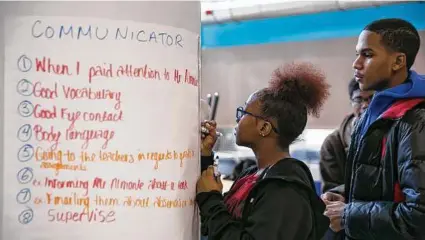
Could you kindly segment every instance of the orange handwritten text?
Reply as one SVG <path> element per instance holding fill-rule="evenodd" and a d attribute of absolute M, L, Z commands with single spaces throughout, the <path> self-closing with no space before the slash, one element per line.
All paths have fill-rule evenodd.
<path fill-rule="evenodd" d="M 70 162 L 76 161 L 75 160 L 75 155 L 74 153 L 69 151 L 70 150 L 63 151 L 59 149 L 55 149 L 47 148 L 49 149 L 44 149 L 41 147 L 36 147 L 35 156 L 35 160 L 38 161 L 50 161 L 62 163 L 64 159 Z"/>
<path fill-rule="evenodd" d="M 180 167 L 183 167 L 183 161 L 186 160 L 194 158 L 195 154 L 195 150 L 188 150 L 181 152 L 174 151 L 172 152 L 167 150 L 167 152 L 155 152 L 139 153 L 138 156 L 138 160 L 140 161 L 147 160 L 151 160 L 155 162 L 154 169 L 158 169 L 160 160 L 161 161 L 168 160 L 180 160 Z"/>
<path fill-rule="evenodd" d="M 127 207 L 131 207 L 136 208 L 134 207 L 145 208 L 150 207 L 151 202 L 149 197 L 145 198 L 134 198 L 130 196 L 127 196 L 124 201 L 123 205 Z"/>
<path fill-rule="evenodd" d="M 58 163 L 42 162 L 40 166 L 40 168 L 45 169 L 53 169 L 55 170 L 55 174 L 58 175 L 60 170 L 77 171 L 87 171 L 86 166 L 79 164 L 81 165 L 66 164 Z"/>
<path fill-rule="evenodd" d="M 105 162 L 105 161 L 118 162 L 122 162 L 133 163 L 135 162 L 134 158 L 132 154 L 124 153 L 120 153 L 117 151 L 113 152 L 99 151 L 99 160 Z"/>
<path fill-rule="evenodd" d="M 90 208 L 90 198 L 87 196 L 83 197 L 79 197 L 77 193 L 73 192 L 70 196 L 56 196 L 52 193 L 46 193 L 46 203 L 50 205 L 58 205 L 63 206 L 67 208 L 67 206 L 79 206 L 83 207 L 83 212 L 89 212 Z"/>
<path fill-rule="evenodd" d="M 78 155 L 68 150 L 63 150 L 59 148 L 47 147 L 49 148 L 36 147 L 34 154 L 36 162 L 42 162 L 42 168 L 51 168 L 59 170 L 64 169 L 79 171 L 86 171 L 85 163 L 92 163 L 99 162 L 97 163 L 124 164 L 139 164 L 144 161 L 154 161 L 154 169 L 159 169 L 161 162 L 168 161 L 178 161 L 180 166 L 183 167 L 184 161 L 194 159 L 195 157 L 195 150 L 187 150 L 180 152 L 174 150 L 163 152 L 139 152 L 135 154 L 116 151 L 106 151 L 100 150 L 97 152 L 81 151 Z M 107 142 L 114 135 L 113 131 L 109 136 L 107 132 L 102 133 L 105 135 L 96 135 L 96 133 L 91 134 L 86 132 L 81 132 L 78 136 L 82 140 L 86 139 L 85 142 L 88 142 L 96 138 L 101 139 L 105 136 Z M 80 168 L 72 165 L 67 165 L 67 163 L 79 164 Z M 77 135 L 73 135 L 74 139 L 71 140 L 76 140 Z"/>
<path fill-rule="evenodd" d="M 95 202 L 96 205 L 99 206 L 118 206 L 120 204 L 118 199 L 117 198 L 113 198 L 103 197 L 96 195 Z"/>
<path fill-rule="evenodd" d="M 192 199 L 187 200 L 177 199 L 169 199 L 162 197 L 157 197 L 154 203 L 154 207 L 159 208 L 183 208 L 189 206 L 193 206 L 194 204 L 194 200 Z"/>

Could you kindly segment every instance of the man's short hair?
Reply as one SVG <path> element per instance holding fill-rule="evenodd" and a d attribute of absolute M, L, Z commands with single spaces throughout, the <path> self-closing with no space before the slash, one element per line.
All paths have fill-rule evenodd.
<path fill-rule="evenodd" d="M 354 79 L 356 78 L 352 78 L 349 83 L 348 88 L 348 89 L 350 100 L 352 100 L 353 95 L 355 91 L 360 90 L 360 88 L 359 83 Z"/>
<path fill-rule="evenodd" d="M 365 27 L 364 30 L 370 31 L 378 34 L 382 37 L 382 41 L 387 48 L 392 51 L 404 53 L 406 56 L 406 64 L 408 71 L 414 63 L 415 59 L 420 47 L 420 37 L 418 32 L 416 28 L 409 22 L 402 19 L 392 18 L 387 18 L 374 21 Z"/>

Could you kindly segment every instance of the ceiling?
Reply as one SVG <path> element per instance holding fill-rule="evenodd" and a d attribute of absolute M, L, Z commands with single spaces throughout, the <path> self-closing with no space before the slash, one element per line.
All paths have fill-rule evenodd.
<path fill-rule="evenodd" d="M 203 24 L 228 22 L 229 21 L 237 21 L 251 19 L 284 16 L 329 11 L 342 11 L 354 8 L 375 6 L 378 7 L 382 5 L 394 4 L 407 1 L 380 1 L 374 0 L 364 1 L 342 0 L 313 1 L 293 0 L 201 0 L 201 19 Z"/>

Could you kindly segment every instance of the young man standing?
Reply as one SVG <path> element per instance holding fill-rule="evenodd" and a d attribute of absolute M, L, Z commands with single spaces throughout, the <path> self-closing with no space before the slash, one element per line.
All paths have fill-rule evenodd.
<path fill-rule="evenodd" d="M 345 170 L 345 164 L 346 162 L 348 149 L 350 145 L 351 137 L 355 124 L 361 115 L 367 108 L 370 102 L 374 92 L 372 91 L 361 91 L 358 83 L 354 78 L 349 82 L 348 91 L 350 100 L 352 107 L 352 112 L 345 117 L 339 128 L 326 137 L 322 145 L 320 152 L 320 170 L 322 181 L 322 192 L 326 192 L 331 189 L 344 184 Z"/>
<path fill-rule="evenodd" d="M 345 193 L 341 195 L 330 192 L 325 193 L 322 197 L 328 206 L 324 214 L 331 219 L 330 228 L 336 232 L 344 229 L 346 239 L 366 240 L 373 239 L 425 239 L 425 97 L 425 77 L 411 70 L 420 46 L 419 34 L 413 25 L 401 19 L 383 19 L 370 23 L 360 34 L 356 48 L 357 57 L 353 64 L 356 79 L 359 83 L 361 90 L 375 90 L 376 92 L 368 108 L 359 121 L 353 135 L 346 165 Z"/>

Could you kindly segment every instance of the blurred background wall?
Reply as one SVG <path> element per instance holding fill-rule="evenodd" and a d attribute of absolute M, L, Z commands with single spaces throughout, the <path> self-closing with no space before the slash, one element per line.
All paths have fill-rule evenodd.
<path fill-rule="evenodd" d="M 272 17 L 264 18 L 264 7 L 262 12 L 251 5 L 249 10 L 230 17 L 226 7 L 216 10 L 209 10 L 205 6 L 202 28 L 202 97 L 209 93 L 219 92 L 220 100 L 216 118 L 220 126 L 230 126 L 235 124 L 235 110 L 237 106 L 243 105 L 250 93 L 266 85 L 273 70 L 285 62 L 296 61 L 309 61 L 317 65 L 324 70 L 332 87 L 331 96 L 325 106 L 319 119 L 311 118 L 308 124 L 308 128 L 336 128 L 340 123 L 345 115 L 350 112 L 350 106 L 347 89 L 348 82 L 353 76 L 352 63 L 355 57 L 355 47 L 358 35 L 367 24 L 376 19 L 387 17 L 393 17 L 402 18 L 411 22 L 421 31 L 422 46 L 417 58 L 414 68 L 420 72 L 425 73 L 425 2 L 410 2 L 394 3 L 371 1 L 374 6 L 355 6 L 349 9 L 339 9 L 325 8 L 325 3 L 329 5 L 332 1 L 316 1 L 308 3 L 304 1 L 305 6 L 297 5 L 291 9 L 288 4 L 280 6 L 285 12 L 276 7 L 274 12 L 268 12 Z"/>

